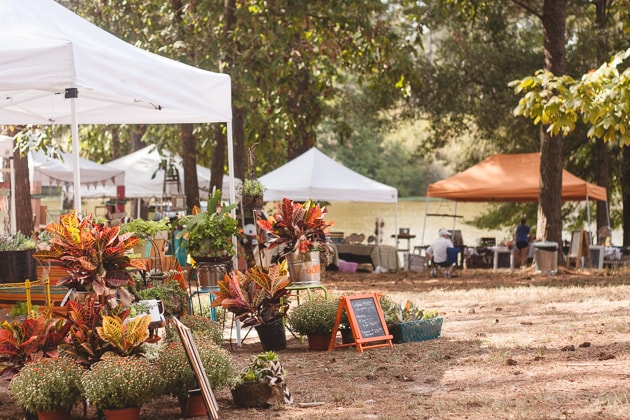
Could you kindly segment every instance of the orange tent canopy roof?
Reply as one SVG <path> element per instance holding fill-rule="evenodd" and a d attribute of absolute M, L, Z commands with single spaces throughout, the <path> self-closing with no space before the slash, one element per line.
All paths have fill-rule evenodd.
<path fill-rule="evenodd" d="M 538 201 L 539 197 L 540 162 L 540 153 L 530 153 L 526 154 L 497 154 L 464 171 L 453 176 L 429 185 L 427 196 L 462 201 L 487 202 L 517 202 Z M 583 180 L 563 169 L 562 182 L 562 201 L 593 199 L 607 201 L 606 189 Z"/>

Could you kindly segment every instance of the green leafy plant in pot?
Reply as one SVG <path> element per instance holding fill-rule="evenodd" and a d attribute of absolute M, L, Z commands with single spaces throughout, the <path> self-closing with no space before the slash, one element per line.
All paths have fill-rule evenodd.
<path fill-rule="evenodd" d="M 327 350 L 337 313 L 339 301 L 338 299 L 316 299 L 305 302 L 294 308 L 290 311 L 287 319 L 290 329 L 294 332 L 301 335 L 306 335 L 309 340 L 309 349 L 314 350 Z"/>
<path fill-rule="evenodd" d="M 232 257 L 235 253 L 233 238 L 240 236 L 238 220 L 230 212 L 235 208 L 236 204 L 224 206 L 222 202 L 222 194 L 220 190 L 216 190 L 213 195 L 208 199 L 208 211 L 201 211 L 199 207 L 193 208 L 192 214 L 180 217 L 175 223 L 182 228 L 177 234 L 178 239 L 186 239 L 180 243 L 194 260 L 200 262 L 209 259 Z"/>
<path fill-rule="evenodd" d="M 34 413 L 40 412 L 59 411 L 63 419 L 70 418 L 69 412 L 82 396 L 81 376 L 84 370 L 81 366 L 70 359 L 61 357 L 62 358 L 44 358 L 26 364 L 20 372 L 12 378 L 9 388 L 12 398 L 29 412 Z"/>
<path fill-rule="evenodd" d="M 292 396 L 286 385 L 286 372 L 283 368 L 278 355 L 272 351 L 267 351 L 251 357 L 248 364 L 232 382 L 231 387 L 231 391 L 235 404 L 240 407 L 259 407 L 282 406 L 293 402 Z"/>

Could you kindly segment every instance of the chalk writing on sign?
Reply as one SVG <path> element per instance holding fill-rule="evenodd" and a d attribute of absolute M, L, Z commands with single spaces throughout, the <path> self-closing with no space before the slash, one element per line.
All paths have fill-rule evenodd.
<path fill-rule="evenodd" d="M 360 330 L 362 338 L 368 338 L 382 336 L 386 335 L 381 322 L 376 306 L 374 298 L 370 297 L 355 299 L 350 300 L 355 317 Z"/>

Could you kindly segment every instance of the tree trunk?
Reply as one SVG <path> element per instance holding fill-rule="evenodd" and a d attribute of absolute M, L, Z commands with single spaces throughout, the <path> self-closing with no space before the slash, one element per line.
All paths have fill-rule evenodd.
<path fill-rule="evenodd" d="M 227 142 L 225 134 L 222 125 L 218 125 L 214 130 L 215 138 L 215 146 L 212 155 L 211 172 L 210 191 L 217 189 L 222 189 L 222 184 L 225 167 L 225 162 Z M 223 191 L 223 198 L 228 198 L 228 193 Z"/>
<path fill-rule="evenodd" d="M 595 28 L 597 36 L 597 62 L 595 68 L 607 60 L 610 49 L 608 45 L 608 37 L 606 32 L 608 21 L 608 14 L 607 12 L 608 0 L 593 0 L 596 9 Z M 595 146 L 596 159 L 595 174 L 597 185 L 604 187 L 608 192 L 610 181 L 609 149 L 603 139 L 596 139 Z M 602 227 L 610 225 L 609 211 L 607 202 L 597 201 L 597 213 L 596 217 L 597 225 L 597 233 Z"/>
<path fill-rule="evenodd" d="M 17 230 L 28 236 L 34 231 L 33 211 L 31 199 L 31 189 L 29 177 L 28 156 L 21 157 L 19 151 L 15 151 L 13 155 L 15 175 L 16 211 L 16 226 Z"/>
<path fill-rule="evenodd" d="M 627 247 L 630 246 L 630 147 L 626 146 L 622 147 L 621 184 L 622 201 L 623 209 L 623 247 Z"/>
<path fill-rule="evenodd" d="M 546 132 L 548 126 L 542 126 L 540 134 L 541 144 L 540 185 L 538 217 L 538 238 L 555 242 L 562 246 L 562 222 L 561 207 L 563 158 L 562 160 L 563 136 L 553 136 Z M 544 36 L 544 68 L 557 76 L 564 74 L 565 68 L 565 46 L 566 10 L 565 0 L 544 0 L 542 21 Z M 558 252 L 558 263 L 563 263 L 562 253 Z"/>
<path fill-rule="evenodd" d="M 195 139 L 193 133 L 193 124 L 181 124 L 180 137 L 182 148 L 182 162 L 184 173 L 184 191 L 186 195 L 186 205 L 188 212 L 195 206 L 199 206 L 200 203 L 198 179 L 196 169 L 196 156 Z"/>
<path fill-rule="evenodd" d="M 130 131 L 132 151 L 136 151 L 142 149 L 146 145 L 142 142 L 142 138 L 147 130 L 147 126 L 143 124 L 139 125 L 133 125 Z"/>

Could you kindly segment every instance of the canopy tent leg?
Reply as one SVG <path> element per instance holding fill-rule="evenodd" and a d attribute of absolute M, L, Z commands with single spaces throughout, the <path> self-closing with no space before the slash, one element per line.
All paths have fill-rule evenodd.
<path fill-rule="evenodd" d="M 457 212 L 458 202 L 456 199 L 455 204 L 455 206 L 453 220 L 453 224 L 452 231 L 454 232 L 456 226 Z"/>
<path fill-rule="evenodd" d="M 236 203 L 234 164 L 232 121 L 227 121 L 227 130 L 228 152 L 228 163 L 229 187 L 230 203 Z M 232 260 L 233 267 L 238 267 L 237 244 L 237 239 L 234 235 L 232 239 L 234 253 L 233 262 Z M 236 320 L 236 338 L 238 347 L 242 347 L 241 328 L 240 321 Z M 231 212 L 233 217 L 236 218 L 236 207 Z"/>
<path fill-rule="evenodd" d="M 78 88 L 68 88 L 65 92 L 65 98 L 70 99 L 71 115 L 71 126 L 72 144 L 73 164 L 74 172 L 73 170 L 74 192 L 74 206 L 79 215 L 82 215 L 81 202 L 81 187 L 80 176 L 79 149 L 78 126 L 78 116 L 76 104 L 76 100 L 78 96 Z"/>
<path fill-rule="evenodd" d="M 429 198 L 427 193 L 425 204 L 424 220 L 423 225 L 423 230 L 422 235 L 421 246 L 425 245 L 424 244 L 425 233 L 426 229 L 426 225 L 428 210 Z"/>

